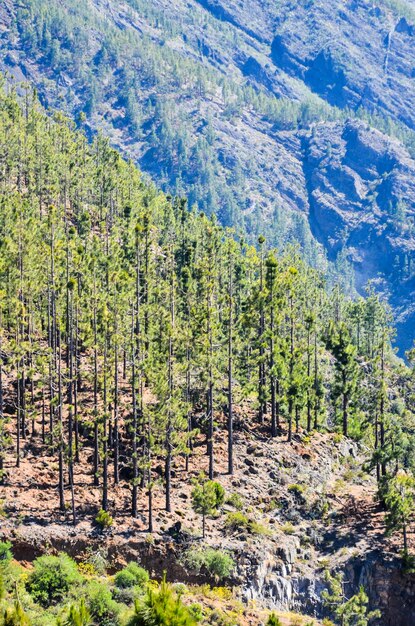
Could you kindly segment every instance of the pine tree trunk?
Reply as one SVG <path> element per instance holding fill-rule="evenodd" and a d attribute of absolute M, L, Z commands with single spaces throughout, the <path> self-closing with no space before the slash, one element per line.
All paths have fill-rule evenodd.
<path fill-rule="evenodd" d="M 104 352 L 103 373 L 104 377 L 103 388 L 103 401 L 104 407 L 103 420 L 103 457 L 102 461 L 103 465 L 102 486 L 102 509 L 107 512 L 108 508 L 108 431 L 107 427 L 108 417 L 107 380 L 107 368 L 108 334 L 108 328 L 105 329 Z"/>
<path fill-rule="evenodd" d="M 208 436 L 207 434 L 208 442 L 209 472 L 209 479 L 213 481 L 214 473 L 214 453 L 213 448 L 214 426 L 213 394 L 213 340 L 212 317 L 212 307 L 211 296 L 209 293 L 208 300 L 208 329 L 209 351 L 208 381 L 209 381 L 207 402 L 208 412 Z"/>
<path fill-rule="evenodd" d="M 119 430 L 118 428 L 119 408 L 118 404 L 119 400 L 118 377 L 118 340 L 117 335 L 118 331 L 117 320 L 117 313 L 115 313 L 115 344 L 114 349 L 115 353 L 114 366 L 114 411 L 113 434 L 113 443 L 114 465 L 114 483 L 119 484 Z"/>
<path fill-rule="evenodd" d="M 232 476 L 234 471 L 233 464 L 233 379 L 232 381 L 233 375 L 233 279 L 232 275 L 233 269 L 232 261 L 230 259 L 229 268 L 229 318 L 228 341 L 228 417 L 227 421 L 228 439 L 228 473 Z"/>
<path fill-rule="evenodd" d="M 311 408 L 310 382 L 311 368 L 311 356 L 310 352 L 311 348 L 310 333 L 310 329 L 308 329 L 307 338 L 307 431 L 310 432 L 312 427 Z"/>
<path fill-rule="evenodd" d="M 61 361 L 62 361 L 61 354 L 61 342 L 60 333 L 58 330 L 58 408 L 59 439 L 58 461 L 59 481 L 58 491 L 59 489 L 59 497 L 60 509 L 63 513 L 65 510 L 64 485 L 64 448 L 63 431 L 62 408 L 62 384 Z"/>
<path fill-rule="evenodd" d="M 93 469 L 94 473 L 93 480 L 95 486 L 99 486 L 99 439 L 98 416 L 98 349 L 97 344 L 98 340 L 97 331 L 97 310 L 96 295 L 95 274 L 94 276 L 94 298 L 93 321 L 94 347 L 94 380 L 93 384 L 94 402 L 94 446 Z"/>
<path fill-rule="evenodd" d="M 315 329 L 314 334 L 314 396 L 315 394 L 314 403 L 314 429 L 318 431 L 318 413 L 319 409 L 318 388 L 318 363 L 317 340 L 317 329 Z"/>

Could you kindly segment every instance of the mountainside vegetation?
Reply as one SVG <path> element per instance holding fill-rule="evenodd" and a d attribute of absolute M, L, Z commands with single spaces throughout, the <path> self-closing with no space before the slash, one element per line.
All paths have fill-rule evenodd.
<path fill-rule="evenodd" d="M 189 209 L 185 197 L 166 195 L 144 180 L 134 164 L 123 159 L 101 134 L 91 141 L 59 112 L 48 116 L 28 88 L 20 101 L 7 87 L 0 93 L 0 356 L 0 478 L 7 495 L 1 506 L 5 516 L 18 519 L 12 501 L 20 495 L 13 485 L 27 477 L 37 493 L 32 525 L 40 521 L 42 510 L 50 506 L 60 525 L 76 527 L 87 522 L 104 534 L 126 519 L 139 519 L 151 545 L 153 533 L 165 530 L 163 514 L 171 514 L 175 490 L 192 479 L 191 504 L 206 537 L 206 518 L 219 517 L 226 500 L 233 509 L 226 515 L 226 532 L 272 539 L 273 532 L 221 485 L 224 474 L 232 478 L 236 465 L 247 464 L 251 475 L 258 471 L 252 461 L 237 456 L 235 439 L 256 432 L 255 456 L 261 457 L 261 446 L 272 446 L 276 467 L 286 453 L 311 458 L 300 446 L 352 446 L 360 442 L 361 471 L 375 476 L 379 501 L 386 510 L 386 526 L 391 534 L 398 533 L 406 567 L 411 567 L 410 529 L 414 504 L 414 370 L 396 359 L 390 344 L 394 335 L 390 313 L 374 291 L 352 301 L 337 285 L 327 289 L 322 273 L 305 263 L 294 246 L 277 252 L 261 234 L 255 247 L 219 224 L 217 218 Z M 37 561 L 24 586 L 31 598 L 15 596 L 16 604 L 5 609 L 3 624 L 25 624 L 24 610 L 62 601 L 71 585 L 81 585 L 79 570 L 67 556 L 58 561 Z M 192 624 L 204 617 L 183 607 L 180 598 L 164 582 L 157 593 L 149 587 L 144 602 L 138 600 L 129 624 Z M 119 609 L 109 588 L 93 582 L 89 602 L 72 607 L 67 623 L 119 624 Z M 187 567 L 202 570 L 214 579 L 232 580 L 236 557 L 231 550 L 211 550 L 187 552 Z M 363 590 L 343 609 L 343 593 L 333 602 L 331 616 L 341 624 L 366 624 L 367 600 Z M 308 503 L 304 485 L 286 481 L 286 491 L 295 509 Z M 139 586 L 135 578 L 146 575 L 132 567 L 114 583 L 121 589 Z M 160 602 L 177 621 L 154 621 L 150 614 Z M 325 519 L 329 506 L 325 499 L 313 504 L 315 519 Z M 39 460 L 48 471 L 46 484 L 37 482 Z M 267 511 L 278 511 L 284 504 L 271 499 Z M 98 507 L 87 500 L 90 491 L 99 494 Z M 290 535 L 295 531 L 289 520 L 280 532 Z M 55 498 L 41 496 L 52 483 Z M 276 470 L 269 457 L 266 474 Z M 133 594 L 123 603 L 130 606 L 136 598 Z M 170 532 L 180 537 L 181 524 Z M 99 617 L 103 604 L 108 617 Z M 334 578 L 330 596 L 336 594 Z"/>
<path fill-rule="evenodd" d="M 297 241 L 308 264 L 325 269 L 328 259 L 331 272 L 345 277 L 344 284 L 352 293 L 353 285 L 362 296 L 368 281 L 389 300 L 395 313 L 401 354 L 413 344 L 413 232 L 415 197 L 413 55 L 415 30 L 412 5 L 407 1 L 352 2 L 317 0 L 292 3 L 288 0 L 273 3 L 262 0 L 238 3 L 208 0 L 142 1 L 71 0 L 63 5 L 55 0 L 6 0 L 0 8 L 0 67 L 15 79 L 33 81 L 45 106 L 67 110 L 90 134 L 100 130 L 163 189 L 174 196 L 185 196 L 208 216 L 215 214 L 221 224 L 244 232 L 251 244 L 263 233 L 273 247 Z"/>

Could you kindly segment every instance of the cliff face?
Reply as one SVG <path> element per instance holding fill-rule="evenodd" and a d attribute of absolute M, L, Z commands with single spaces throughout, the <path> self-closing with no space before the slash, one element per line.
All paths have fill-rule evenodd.
<path fill-rule="evenodd" d="M 412 261 L 415 249 L 413 228 L 415 205 L 415 164 L 404 147 L 390 141 L 380 133 L 359 122 L 349 121 L 343 124 L 322 124 L 316 126 L 311 134 L 306 134 L 302 140 L 304 178 L 308 196 L 308 215 L 313 234 L 319 241 L 323 242 L 329 258 L 334 259 L 341 250 L 346 250 L 355 270 L 356 287 L 362 293 L 369 280 L 377 288 L 388 295 L 397 315 L 400 349 L 408 349 L 413 339 L 412 329 L 414 318 L 412 299 L 414 288 Z"/>
<path fill-rule="evenodd" d="M 0 7 L 0 67 L 16 79 L 34 82 L 45 105 L 66 109 L 73 116 L 86 112 L 86 124 L 92 133 L 101 128 L 113 142 L 132 158 L 165 189 L 185 194 L 205 212 L 217 212 L 221 221 L 244 229 L 253 236 L 263 230 L 272 244 L 298 239 L 310 261 L 319 262 L 323 253 L 333 262 L 339 255 L 349 260 L 355 270 L 357 287 L 361 293 L 369 279 L 387 296 L 396 313 L 401 352 L 413 343 L 414 243 L 415 101 L 415 4 L 411 1 L 380 0 L 376 3 L 363 0 L 304 0 L 300 2 L 261 0 L 155 0 L 151 3 L 141 0 L 70 0 L 63 8 L 57 0 L 5 0 Z"/>

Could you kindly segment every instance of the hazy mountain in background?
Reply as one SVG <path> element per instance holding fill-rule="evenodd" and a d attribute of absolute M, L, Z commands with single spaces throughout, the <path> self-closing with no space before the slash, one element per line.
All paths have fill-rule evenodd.
<path fill-rule="evenodd" d="M 102 130 L 165 189 L 189 196 L 190 203 L 253 236 L 263 231 L 274 244 L 299 240 L 308 261 L 324 264 L 326 259 L 348 281 L 349 267 L 354 267 L 356 287 L 362 292 L 369 278 L 388 296 L 397 316 L 400 348 L 407 349 L 413 342 L 415 275 L 415 1 L 384 0 L 377 2 L 333 0 L 297 1 L 279 0 L 67 0 L 64 4 L 56 0 L 3 0 L 0 7 L 0 68 L 19 80 L 28 80 L 36 86 L 43 103 L 66 111 L 91 131 Z"/>

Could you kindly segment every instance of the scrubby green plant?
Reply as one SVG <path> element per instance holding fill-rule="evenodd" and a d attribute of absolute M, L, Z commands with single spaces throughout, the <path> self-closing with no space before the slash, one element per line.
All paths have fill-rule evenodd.
<path fill-rule="evenodd" d="M 0 542 L 0 567 L 2 568 L 6 568 L 10 563 L 13 557 L 12 556 L 12 552 L 11 550 L 12 546 L 10 542 Z"/>
<path fill-rule="evenodd" d="M 111 515 L 106 511 L 102 509 L 100 509 L 95 519 L 96 524 L 103 530 L 109 528 L 113 525 L 114 521 Z"/>
<path fill-rule="evenodd" d="M 84 562 L 85 565 L 88 566 L 85 573 L 89 573 L 101 575 L 105 575 L 108 565 L 108 552 L 104 548 L 98 547 L 97 549 L 94 545 L 94 548 L 90 547 L 87 550 L 87 556 Z M 83 567 L 79 569 L 82 571 Z"/>
<path fill-rule="evenodd" d="M 271 531 L 265 526 L 256 521 L 249 518 L 242 512 L 238 511 L 239 512 L 229 512 L 226 517 L 225 525 L 229 530 L 234 531 L 245 531 L 253 535 L 266 535 L 271 534 Z"/>
<path fill-rule="evenodd" d="M 12 560 L 11 543 L 9 542 L 0 542 L 0 600 L 4 592 L 10 581 L 10 565 Z"/>
<path fill-rule="evenodd" d="M 172 588 L 166 581 L 165 575 L 158 590 L 149 589 L 143 603 L 136 600 L 135 605 L 134 613 L 128 622 L 128 626 L 196 626 L 197 620 L 193 612 L 183 604 L 180 595 L 176 594 Z"/>
<path fill-rule="evenodd" d="M 271 613 L 268 618 L 267 623 L 266 621 L 266 626 L 282 626 L 282 624 L 280 620 L 276 614 L 275 613 Z"/>
<path fill-rule="evenodd" d="M 120 589 L 124 589 L 131 588 L 135 586 L 136 582 L 134 575 L 126 568 L 117 573 L 115 577 L 115 583 L 116 587 Z"/>
<path fill-rule="evenodd" d="M 229 577 L 235 565 L 234 561 L 230 555 L 225 552 L 211 548 L 207 549 L 203 549 L 189 550 L 184 558 L 187 565 L 198 572 L 204 569 L 209 575 L 214 577 L 217 580 L 221 580 Z"/>
<path fill-rule="evenodd" d="M 119 622 L 120 606 L 115 602 L 109 589 L 106 585 L 94 581 L 94 582 L 90 584 L 88 591 L 87 602 L 88 608 L 93 619 L 94 624 L 101 626 L 118 626 Z"/>
<path fill-rule="evenodd" d="M 281 526 L 281 530 L 284 534 L 291 535 L 295 533 L 295 529 L 292 523 L 291 522 L 287 522 Z"/>
<path fill-rule="evenodd" d="M 122 589 L 126 589 L 131 588 L 136 586 L 140 587 L 144 587 L 149 580 L 149 575 L 147 571 L 136 563 L 131 561 L 124 569 L 119 571 L 115 576 L 115 584 L 117 588 Z"/>
<path fill-rule="evenodd" d="M 233 531 L 240 530 L 247 530 L 249 526 L 249 520 L 247 516 L 240 511 L 236 512 L 229 512 L 226 517 L 225 526 L 229 529 Z"/>
<path fill-rule="evenodd" d="M 195 619 L 195 620 L 199 622 L 203 619 L 203 611 L 202 606 L 198 603 L 193 603 L 188 607 L 189 611 Z"/>
<path fill-rule="evenodd" d="M 63 622 L 63 626 L 88 626 L 92 623 L 91 619 L 91 615 L 86 605 L 84 597 L 83 597 L 78 605 L 71 605 L 68 614 L 66 618 Z"/>
<path fill-rule="evenodd" d="M 149 575 L 147 571 L 143 567 L 139 566 L 136 562 L 130 562 L 125 569 L 134 576 L 135 580 L 135 585 L 143 587 L 148 583 L 149 579 Z"/>
<path fill-rule="evenodd" d="M 234 493 L 229 495 L 226 499 L 226 504 L 230 504 L 229 505 L 234 507 L 236 510 L 241 511 L 243 508 L 243 501 L 242 497 L 238 494 Z"/>
<path fill-rule="evenodd" d="M 36 559 L 34 563 L 34 568 L 29 577 L 26 584 L 28 590 L 35 602 L 45 607 L 58 603 L 68 592 L 75 585 L 79 584 L 82 579 L 78 571 L 76 564 L 70 557 L 65 554 L 61 554 L 57 556 L 42 556 Z"/>
<path fill-rule="evenodd" d="M 0 616 L 1 618 L 1 626 L 30 626 L 31 624 L 30 620 L 23 608 L 20 602 L 18 600 L 11 606 L 6 607 Z"/>

